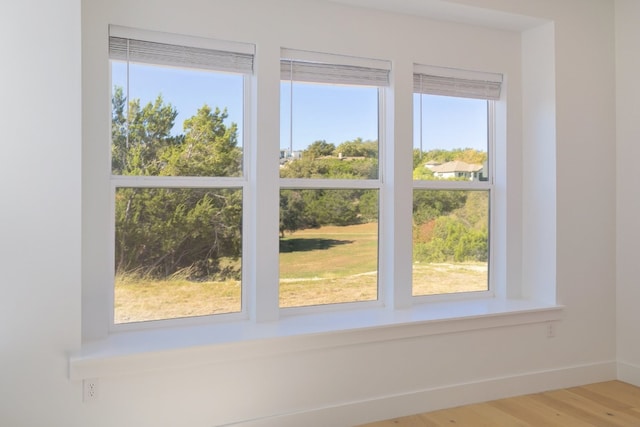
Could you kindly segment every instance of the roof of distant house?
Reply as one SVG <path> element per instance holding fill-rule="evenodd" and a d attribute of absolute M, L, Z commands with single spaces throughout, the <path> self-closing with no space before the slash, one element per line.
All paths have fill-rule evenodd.
<path fill-rule="evenodd" d="M 450 161 L 440 165 L 430 166 L 430 169 L 434 172 L 440 173 L 471 172 L 477 172 L 483 169 L 483 165 L 473 164 L 469 164 L 465 162 L 459 161 Z"/>

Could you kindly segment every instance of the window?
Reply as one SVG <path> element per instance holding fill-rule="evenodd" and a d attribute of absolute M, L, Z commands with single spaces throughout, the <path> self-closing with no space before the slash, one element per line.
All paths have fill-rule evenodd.
<path fill-rule="evenodd" d="M 500 97 L 501 75 L 477 73 L 433 67 L 415 66 L 414 81 L 413 239 L 412 295 L 417 296 L 488 291 L 490 287 L 490 246 L 491 206 L 493 183 L 493 102 Z"/>
<path fill-rule="evenodd" d="M 244 158 L 245 90 L 252 72 L 253 46 L 213 42 L 209 40 L 165 35 L 111 26 L 109 40 L 112 92 L 111 179 L 113 211 L 113 258 L 114 271 L 113 320 L 115 324 L 238 312 L 242 310 L 243 195 L 246 189 Z"/>
<path fill-rule="evenodd" d="M 390 66 L 389 62 L 281 49 L 281 80 L 280 218 L 279 295 L 281 308 L 378 300 L 378 234 L 379 200 L 381 188 L 380 169 L 380 147 L 381 99 L 388 84 Z"/>
<path fill-rule="evenodd" d="M 387 109 L 394 105 L 387 96 L 391 69 L 389 61 L 280 48 L 280 117 L 279 142 L 257 134 L 258 122 L 249 112 L 277 105 L 278 98 L 258 99 L 253 81 L 264 77 L 253 74 L 254 46 L 150 32 L 112 26 L 109 39 L 111 83 L 110 197 L 113 286 L 111 305 L 112 325 L 217 315 L 217 319 L 264 321 L 287 315 L 355 308 L 408 308 L 425 296 L 490 291 L 491 214 L 494 203 L 493 102 L 500 97 L 501 76 L 497 75 L 414 65 L 414 120 L 413 165 L 409 156 L 393 157 L 393 168 L 388 155 L 401 145 L 408 155 L 411 141 L 389 141 Z M 276 84 L 276 68 L 267 83 Z M 411 186 L 408 170 L 414 167 Z"/>

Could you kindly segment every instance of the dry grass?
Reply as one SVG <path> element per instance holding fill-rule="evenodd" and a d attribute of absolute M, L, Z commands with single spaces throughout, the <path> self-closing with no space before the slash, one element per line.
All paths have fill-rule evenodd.
<path fill-rule="evenodd" d="M 377 300 L 377 223 L 344 227 L 330 226 L 318 229 L 302 230 L 287 236 L 281 243 L 281 247 L 286 247 L 292 242 L 297 251 L 280 253 L 280 307 L 291 307 L 373 300 Z"/>
<path fill-rule="evenodd" d="M 488 267 L 487 263 L 429 263 L 425 264 L 413 264 L 413 295 L 428 295 L 483 291 L 488 290 Z"/>
<path fill-rule="evenodd" d="M 217 282 L 192 282 L 184 280 L 174 280 L 152 281 L 142 279 L 138 281 L 129 280 L 116 280 L 115 291 L 115 323 L 123 323 L 197 316 L 237 312 L 241 310 L 241 287 L 239 281 Z"/>
<path fill-rule="evenodd" d="M 377 223 L 343 227 L 323 227 L 319 229 L 305 230 L 288 235 L 281 243 L 280 266 L 280 307 L 291 307 L 377 300 Z M 237 312 L 241 310 L 241 286 L 238 281 L 216 282 L 191 282 L 180 278 L 154 281 L 129 277 L 118 277 L 115 286 L 115 322 L 121 323 Z M 436 264 L 413 264 L 414 295 L 425 295 L 487 290 L 487 263 Z"/>

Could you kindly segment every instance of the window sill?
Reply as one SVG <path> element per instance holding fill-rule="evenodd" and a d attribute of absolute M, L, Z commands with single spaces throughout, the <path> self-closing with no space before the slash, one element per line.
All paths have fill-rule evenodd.
<path fill-rule="evenodd" d="M 278 321 L 258 324 L 247 321 L 115 333 L 103 340 L 83 344 L 82 349 L 69 358 L 69 377 L 73 380 L 128 374 L 231 361 L 254 359 L 288 353 L 403 339 L 414 337 L 560 320 L 564 306 L 521 300 L 503 300 L 488 298 L 483 299 L 429 303 L 415 306 L 410 309 L 392 311 L 381 308 L 283 317 Z"/>

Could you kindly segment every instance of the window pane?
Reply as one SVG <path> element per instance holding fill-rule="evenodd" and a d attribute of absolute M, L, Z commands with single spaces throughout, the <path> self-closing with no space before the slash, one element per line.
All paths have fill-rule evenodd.
<path fill-rule="evenodd" d="M 189 176 L 240 176 L 242 167 L 243 82 L 243 75 L 187 69 L 136 64 L 131 63 L 127 73 L 127 63 L 119 61 L 112 61 L 112 173 L 118 175 Z"/>
<path fill-rule="evenodd" d="M 115 196 L 116 227 L 115 235 L 115 323 L 122 323 L 236 312 L 241 310 L 241 245 L 242 191 L 238 189 L 117 188 Z"/>
<path fill-rule="evenodd" d="M 479 181 L 486 180 L 489 175 L 487 158 L 488 146 L 488 101 L 475 99 L 419 94 L 414 94 L 414 179 L 420 180 L 446 179 Z"/>
<path fill-rule="evenodd" d="M 488 291 L 489 227 L 489 191 L 435 190 L 415 189 L 413 196 L 413 295 L 425 295 L 480 291 Z"/>
<path fill-rule="evenodd" d="M 378 190 L 311 189 L 287 189 L 280 192 L 280 307 L 290 307 L 377 300 L 378 243 Z"/>
<path fill-rule="evenodd" d="M 376 179 L 378 175 L 378 88 L 372 87 L 301 83 L 282 81 L 281 86 L 281 131 L 280 176 L 286 178 Z"/>

